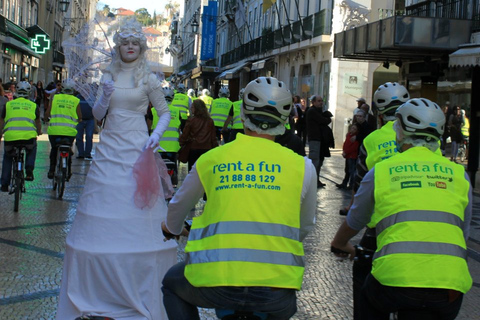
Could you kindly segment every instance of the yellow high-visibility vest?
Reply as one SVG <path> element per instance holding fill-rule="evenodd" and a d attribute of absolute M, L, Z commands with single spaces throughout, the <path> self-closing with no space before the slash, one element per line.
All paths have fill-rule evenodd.
<path fill-rule="evenodd" d="M 372 274 L 382 285 L 398 287 L 434 288 L 451 289 L 465 293 L 472 287 L 472 279 L 469 273 L 467 263 L 467 249 L 463 233 L 464 211 L 468 204 L 469 183 L 465 178 L 465 170 L 463 166 L 454 163 L 443 157 L 438 155 L 423 147 L 413 147 L 389 159 L 375 164 L 375 209 L 369 227 L 376 227 L 377 239 L 377 250 L 374 256 Z"/>
<path fill-rule="evenodd" d="M 185 94 L 179 93 L 175 93 L 174 98 L 172 102 L 172 105 L 178 108 L 180 113 L 180 117 L 183 121 L 184 120 L 188 119 L 189 113 L 189 97 Z"/>
<path fill-rule="evenodd" d="M 55 94 L 52 103 L 50 122 L 47 131 L 49 135 L 76 136 L 77 132 L 76 126 L 78 122 L 77 107 L 80 101 L 81 100 L 72 95 L 64 94 Z"/>
<path fill-rule="evenodd" d="M 36 116 L 35 113 L 37 107 L 35 103 L 25 98 L 19 98 L 10 101 L 5 105 L 6 110 L 5 125 L 3 131 L 4 140 L 9 141 L 28 140 L 37 137 L 37 131 L 35 123 Z"/>
<path fill-rule="evenodd" d="M 259 286 L 300 289 L 304 272 L 303 247 L 300 237 L 300 202 L 304 176 L 304 158 L 270 140 L 247 136 L 239 133 L 234 141 L 211 150 L 200 157 L 196 163 L 197 172 L 208 198 L 203 214 L 194 218 L 185 252 L 187 253 L 185 276 L 191 284 L 197 287 L 230 286 Z"/>
<path fill-rule="evenodd" d="M 168 127 L 159 141 L 159 145 L 167 152 L 176 152 L 180 149 L 179 140 L 180 117 L 180 110 L 171 103 L 167 103 L 169 108 L 171 117 Z M 152 132 L 158 123 L 159 117 L 154 107 L 151 109 L 153 115 L 152 128 Z M 159 152 L 163 152 L 161 149 Z"/>
<path fill-rule="evenodd" d="M 214 100 L 213 100 L 212 104 L 211 111 L 210 113 L 215 126 L 223 128 L 225 122 L 229 114 L 229 112 L 233 104 L 232 103 L 228 98 L 222 97 Z"/>
<path fill-rule="evenodd" d="M 243 123 L 241 118 L 241 114 L 240 113 L 243 101 L 244 100 L 240 100 L 233 102 L 234 113 L 232 121 L 232 129 L 244 129 Z"/>

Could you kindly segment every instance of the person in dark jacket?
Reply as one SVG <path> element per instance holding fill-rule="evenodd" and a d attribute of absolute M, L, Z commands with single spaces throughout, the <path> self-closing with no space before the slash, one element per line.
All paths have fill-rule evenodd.
<path fill-rule="evenodd" d="M 331 118 L 324 115 L 323 110 L 323 97 L 314 95 L 310 99 L 312 106 L 308 110 L 306 114 L 307 135 L 309 143 L 309 158 L 315 166 L 318 178 L 320 177 L 320 170 L 324 160 L 325 154 L 322 150 L 326 151 L 322 146 L 323 134 L 327 131 L 326 127 L 330 129 L 327 125 L 331 123 Z M 317 179 L 317 187 L 321 188 L 326 185 Z M 328 152 L 329 145 L 327 145 L 326 149 Z"/>
<path fill-rule="evenodd" d="M 81 94 L 77 94 L 76 97 L 80 99 L 80 105 L 82 117 L 82 122 L 77 123 L 77 129 L 76 144 L 78 152 L 77 160 L 78 159 L 93 160 L 91 153 L 93 145 L 93 137 L 95 125 L 95 120 L 92 113 L 92 108 Z M 84 134 L 85 136 L 85 142 L 84 139 Z"/>

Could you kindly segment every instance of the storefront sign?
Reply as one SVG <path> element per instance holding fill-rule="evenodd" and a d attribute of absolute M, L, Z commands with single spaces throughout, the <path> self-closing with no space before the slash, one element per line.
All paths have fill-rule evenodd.
<path fill-rule="evenodd" d="M 42 34 L 37 34 L 35 38 L 31 39 L 30 46 L 35 52 L 41 54 L 45 54 L 46 51 L 50 49 L 50 40 L 46 35 Z"/>
<path fill-rule="evenodd" d="M 218 1 L 209 1 L 208 6 L 204 6 L 203 10 L 202 21 L 203 26 L 202 33 L 201 55 L 200 59 L 203 60 L 215 59 L 216 35 L 217 19 L 218 5 Z"/>
<path fill-rule="evenodd" d="M 363 78 L 362 74 L 345 73 L 344 76 L 343 86 L 344 88 L 344 93 L 353 95 L 358 96 L 362 96 L 363 94 Z"/>

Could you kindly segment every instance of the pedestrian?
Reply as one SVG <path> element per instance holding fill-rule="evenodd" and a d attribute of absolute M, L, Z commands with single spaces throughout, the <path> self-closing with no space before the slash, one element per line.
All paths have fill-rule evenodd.
<path fill-rule="evenodd" d="M 188 145 L 188 170 L 189 172 L 199 157 L 211 149 L 218 146 L 218 142 L 216 134 L 216 129 L 213 120 L 208 112 L 204 102 L 197 98 L 192 104 L 192 116 L 187 121 L 184 129 L 179 139 L 180 146 Z"/>
<path fill-rule="evenodd" d="M 322 126 L 324 127 L 331 123 L 331 117 L 325 117 L 323 113 L 323 98 L 318 95 L 313 95 L 310 99 L 312 105 L 307 112 L 306 115 L 307 135 L 309 143 L 309 152 L 308 156 L 312 161 L 317 173 L 317 187 L 321 188 L 326 185 L 319 180 L 321 169 L 325 155 L 321 151 L 326 149 L 328 151 L 329 146 L 322 146 L 322 137 L 324 140 L 322 133 Z"/>
<path fill-rule="evenodd" d="M 468 237 L 472 211 L 472 189 L 464 167 L 451 162 L 435 152 L 445 126 L 445 117 L 439 106 L 426 98 L 411 99 L 396 110 L 397 120 L 394 126 L 399 154 L 376 164 L 365 176 L 346 219 L 340 227 L 331 244 L 334 250 L 342 250 L 354 258 L 356 253 L 349 240 L 367 225 L 371 228 L 376 228 L 376 243 L 378 248 L 373 257 L 373 267 L 361 290 L 361 319 L 389 319 L 389 313 L 398 312 L 398 319 L 455 319 L 460 309 L 463 296 L 472 286 L 472 279 L 468 269 L 466 243 Z"/>
<path fill-rule="evenodd" d="M 31 89 L 29 99 L 33 102 L 35 102 L 37 99 L 37 89 L 33 82 L 33 80 L 30 80 L 29 83 L 31 87 Z"/>
<path fill-rule="evenodd" d="M 453 106 L 453 114 L 449 116 L 448 124 L 452 145 L 451 157 L 450 160 L 456 162 L 458 153 L 459 145 L 463 142 L 462 128 L 465 123 L 464 117 L 462 115 L 461 110 L 459 106 Z"/>
<path fill-rule="evenodd" d="M 44 120 L 44 113 L 46 108 L 45 107 L 44 102 L 45 98 L 45 94 L 42 81 L 38 81 L 36 85 L 37 96 L 35 102 L 40 110 L 41 112 L 41 118 L 43 122 Z M 42 109 L 43 107 L 43 111 Z"/>
<path fill-rule="evenodd" d="M 85 99 L 79 92 L 76 96 L 80 101 L 79 102 L 80 107 L 82 116 L 82 121 L 77 124 L 76 146 L 78 152 L 77 159 L 93 160 L 92 155 L 93 139 L 95 124 L 95 120 L 92 112 L 92 108 Z"/>
<path fill-rule="evenodd" d="M 345 160 L 345 175 L 343 180 L 341 184 L 336 184 L 336 187 L 342 189 L 352 190 L 354 184 L 356 167 L 356 163 L 358 155 L 359 141 L 356 139 L 358 134 L 358 124 L 353 124 L 349 127 L 349 131 L 346 136 L 342 149 L 342 155 Z"/>
<path fill-rule="evenodd" d="M 359 108 L 364 111 L 366 115 L 365 118 L 367 123 L 371 130 L 372 131 L 376 130 L 377 128 L 377 120 L 374 115 L 370 112 L 370 106 L 367 104 L 365 103 Z"/>
<path fill-rule="evenodd" d="M 378 117 L 378 121 L 381 127 L 370 134 L 365 138 L 360 146 L 356 168 L 355 182 L 353 186 L 351 201 L 349 206 L 340 210 L 340 215 L 346 215 L 352 204 L 356 193 L 365 174 L 378 163 L 396 154 L 397 153 L 396 136 L 393 126 L 395 119 L 395 112 L 398 107 L 410 99 L 410 96 L 406 88 L 398 83 L 387 82 L 379 86 L 374 94 L 374 102 L 373 106 Z M 372 263 L 371 257 L 366 259 L 359 259 L 354 262 L 352 271 L 353 289 L 354 315 L 355 320 L 361 319 L 359 314 L 360 310 L 360 290 L 371 269 Z M 360 246 L 371 252 L 376 251 L 376 244 L 375 239 L 376 235 L 375 230 L 371 228 L 367 228 L 360 242 Z"/>
<path fill-rule="evenodd" d="M 11 176 L 12 164 L 13 158 L 11 153 L 14 145 L 24 145 L 26 149 L 25 169 L 26 173 L 25 180 L 30 181 L 34 180 L 33 172 L 35 167 L 35 163 L 37 147 L 37 136 L 42 134 L 40 118 L 40 113 L 35 103 L 28 100 L 31 88 L 29 82 L 23 81 L 17 85 L 15 95 L 17 99 L 7 102 L 0 116 L 0 142 L 3 134 L 4 142 L 4 152 L 2 164 L 1 183 L 1 192 L 8 192 Z"/>
<path fill-rule="evenodd" d="M 310 160 L 300 156 L 274 142 L 275 136 L 283 133 L 291 108 L 291 95 L 284 83 L 270 77 L 260 77 L 248 84 L 245 89 L 242 115 L 246 134 L 239 133 L 234 141 L 209 151 L 200 157 L 169 204 L 167 219 L 161 227 L 169 238 L 182 234 L 185 217 L 205 191 L 209 200 L 201 216 L 194 218 L 186 248 L 187 259 L 171 268 L 163 280 L 164 304 L 170 319 L 183 320 L 199 319 L 197 306 L 208 308 L 226 308 L 234 310 L 266 313 L 273 319 L 288 319 L 296 313 L 296 291 L 300 290 L 304 269 L 302 242 L 315 225 L 316 201 L 316 172 Z"/>
<path fill-rule="evenodd" d="M 296 108 L 297 116 L 297 118 L 295 124 L 295 128 L 297 136 L 301 139 L 305 147 L 306 141 L 306 107 L 303 103 L 302 105 L 302 100 L 305 101 L 305 100 L 300 98 L 298 95 L 294 97 L 294 108 Z"/>
<path fill-rule="evenodd" d="M 137 188 L 134 172 L 147 171 L 150 180 L 154 179 L 154 167 L 140 168 L 134 165 L 140 157 L 155 150 L 170 121 L 170 115 L 159 80 L 148 66 L 146 57 L 147 39 L 141 24 L 134 19 L 124 19 L 113 36 L 114 50 L 112 61 L 102 75 L 99 96 L 92 110 L 95 120 L 103 119 L 108 111 L 104 126 L 77 207 L 75 219 L 67 236 L 63 271 L 56 319 L 63 320 L 90 315 L 99 317 L 162 320 L 168 319 L 162 305 L 161 281 L 165 273 L 177 260 L 176 242 L 163 242 L 160 232 L 167 209 L 164 196 L 155 192 L 154 201 L 147 206 L 137 205 L 135 201 Z M 160 117 L 157 126 L 149 137 L 145 116 L 150 101 Z M 154 153 L 154 158 L 161 161 L 158 155 Z"/>
<path fill-rule="evenodd" d="M 441 143 L 441 152 L 443 156 L 445 156 L 446 150 L 447 140 L 449 136 L 450 138 L 450 130 L 448 124 L 449 118 L 452 113 L 452 109 L 450 107 L 450 102 L 446 101 L 444 107 L 443 105 L 442 109 L 444 113 L 447 125 L 442 136 Z"/>
<path fill-rule="evenodd" d="M 68 141 L 68 145 L 72 146 L 77 134 L 77 126 L 82 120 L 82 116 L 79 102 L 81 101 L 77 97 L 73 96 L 75 83 L 72 79 L 65 79 L 61 85 L 61 91 L 54 96 L 51 104 L 45 113 L 45 116 L 49 121 L 47 132 L 51 147 L 50 152 L 50 163 L 49 170 L 47 174 L 48 179 L 54 179 L 55 168 L 57 161 L 57 154 L 59 145 L 65 143 L 64 141 Z M 69 160 L 66 180 L 68 181 L 72 175 L 71 168 L 71 156 Z M 73 155 L 73 150 L 70 150 L 72 157 Z"/>
<path fill-rule="evenodd" d="M 5 96 L 5 92 L 3 86 L 0 85 L 0 114 L 2 114 L 6 105 L 6 104 L 9 100 L 8 97 Z"/>

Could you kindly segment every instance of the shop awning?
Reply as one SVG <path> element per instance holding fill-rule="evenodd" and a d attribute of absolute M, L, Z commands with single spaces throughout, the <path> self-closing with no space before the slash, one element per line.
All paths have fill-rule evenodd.
<path fill-rule="evenodd" d="M 15 48 L 28 54 L 37 58 L 38 58 L 42 57 L 34 51 L 27 45 L 22 42 L 21 42 L 16 39 L 9 36 L 6 36 L 4 42 L 2 43 L 6 44 L 10 45 L 10 46 Z"/>
<path fill-rule="evenodd" d="M 469 44 L 461 46 L 458 50 L 454 52 L 449 55 L 449 67 L 461 67 L 476 66 L 480 66 L 480 44 Z"/>
<path fill-rule="evenodd" d="M 250 62 L 244 62 L 242 63 L 241 63 L 235 67 L 232 68 L 224 71 L 215 79 L 219 80 L 224 80 L 233 79 L 236 75 L 236 73 L 240 71 Z"/>

